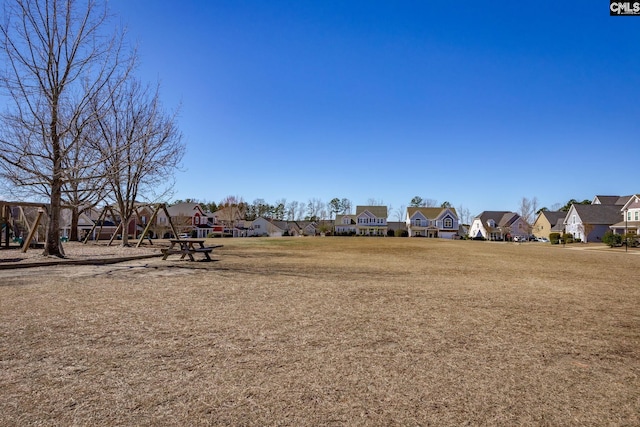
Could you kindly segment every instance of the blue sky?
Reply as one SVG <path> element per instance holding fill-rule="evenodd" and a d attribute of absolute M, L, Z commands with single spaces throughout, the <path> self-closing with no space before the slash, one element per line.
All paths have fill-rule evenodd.
<path fill-rule="evenodd" d="M 541 206 L 593 198 L 595 194 L 620 195 L 640 192 L 638 173 L 640 117 L 640 17 L 609 17 L 608 2 L 592 0 L 568 4 L 555 1 L 518 2 L 364 1 L 242 1 L 112 0 L 109 4 L 117 22 L 128 26 L 128 40 L 138 46 L 140 58 L 138 73 L 143 80 L 161 83 L 163 101 L 168 109 L 181 105 L 179 123 L 187 148 L 183 171 L 176 173 L 175 199 L 191 198 L 218 202 L 230 194 L 250 202 L 259 197 L 273 204 L 278 199 L 306 202 L 313 197 L 327 202 L 335 197 L 350 199 L 354 206 L 375 198 L 396 209 L 418 196 L 468 208 L 474 216 L 484 210 L 517 210 L 522 197 L 537 197 Z"/>

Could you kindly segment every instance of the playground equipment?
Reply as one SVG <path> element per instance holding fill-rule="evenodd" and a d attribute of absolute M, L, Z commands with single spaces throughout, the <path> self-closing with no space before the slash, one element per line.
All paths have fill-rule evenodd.
<path fill-rule="evenodd" d="M 112 234 L 108 243 L 109 247 L 118 235 L 119 232 L 127 232 L 128 224 L 124 224 L 121 215 L 116 215 L 117 211 L 114 206 L 105 206 L 97 220 L 94 223 L 92 227 L 86 234 L 83 242 L 85 245 L 94 233 L 97 227 L 98 231 L 97 235 L 100 236 L 106 220 L 109 217 L 113 219 L 120 218 L 120 220 L 116 228 Z M 178 235 L 171 220 L 171 216 L 167 210 L 166 204 L 147 204 L 137 206 L 134 210 L 135 215 L 137 216 L 141 223 L 139 210 L 145 208 L 150 207 L 154 208 L 153 212 L 142 233 L 138 238 L 138 241 L 135 247 L 140 247 L 140 246 L 152 227 L 159 211 L 163 210 L 167 218 L 168 224 L 174 236 Z"/>
<path fill-rule="evenodd" d="M 17 243 L 22 247 L 22 252 L 26 252 L 30 245 L 34 243 L 38 243 L 40 235 L 46 235 L 46 222 L 42 219 L 47 217 L 48 205 L 40 203 L 16 202 L 0 201 L 0 222 L 2 225 L 2 232 L 0 236 L 0 245 L 9 248 L 12 243 Z"/>

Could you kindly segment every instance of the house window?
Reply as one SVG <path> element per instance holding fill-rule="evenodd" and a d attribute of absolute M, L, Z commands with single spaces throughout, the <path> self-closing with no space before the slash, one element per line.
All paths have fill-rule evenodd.
<path fill-rule="evenodd" d="M 631 220 L 631 212 L 629 211 L 627 211 L 627 220 Z"/>
<path fill-rule="evenodd" d="M 255 224 L 254 227 L 256 229 L 260 229 L 260 224 Z"/>
<path fill-rule="evenodd" d="M 576 224 L 576 217 L 574 214 L 572 217 L 572 224 Z"/>
<path fill-rule="evenodd" d="M 639 211 L 635 211 L 635 219 L 637 222 L 640 218 L 639 217 L 640 213 Z"/>
<path fill-rule="evenodd" d="M 453 222 L 451 218 L 445 218 L 444 221 L 444 228 L 452 228 L 453 226 Z"/>

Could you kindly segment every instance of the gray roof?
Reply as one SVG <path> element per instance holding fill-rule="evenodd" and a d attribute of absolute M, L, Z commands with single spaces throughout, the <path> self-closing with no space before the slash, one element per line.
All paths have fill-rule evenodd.
<path fill-rule="evenodd" d="M 475 218 L 480 218 L 483 225 L 487 225 L 489 220 L 491 219 L 495 222 L 497 227 L 509 226 L 515 222 L 520 216 L 516 213 L 508 211 L 484 211 Z"/>
<path fill-rule="evenodd" d="M 622 216 L 619 205 L 605 205 L 601 204 L 589 205 L 574 204 L 573 206 L 583 224 L 590 224 L 594 225 L 599 224 L 611 225 L 621 221 Z M 568 222 L 571 219 L 567 218 Z"/>
<path fill-rule="evenodd" d="M 553 226 L 559 223 L 562 224 L 567 214 L 567 212 L 563 211 L 542 211 L 541 214 L 542 215 L 547 219 L 549 223 Z"/>
<path fill-rule="evenodd" d="M 594 201 L 598 200 L 600 205 L 612 205 L 621 206 L 627 203 L 627 201 L 633 196 L 604 196 L 598 195 L 594 197 Z"/>

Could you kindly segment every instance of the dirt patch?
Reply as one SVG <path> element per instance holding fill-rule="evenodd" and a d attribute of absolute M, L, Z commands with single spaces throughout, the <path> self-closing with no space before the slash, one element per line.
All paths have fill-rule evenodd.
<path fill-rule="evenodd" d="M 640 290 L 637 285 L 638 256 L 618 251 L 577 251 L 546 245 L 389 238 L 228 239 L 215 255 L 219 262 L 202 263 L 152 258 L 111 265 L 85 266 L 62 265 L 0 272 L 0 424 L 198 425 L 639 425 L 640 398 Z"/>

